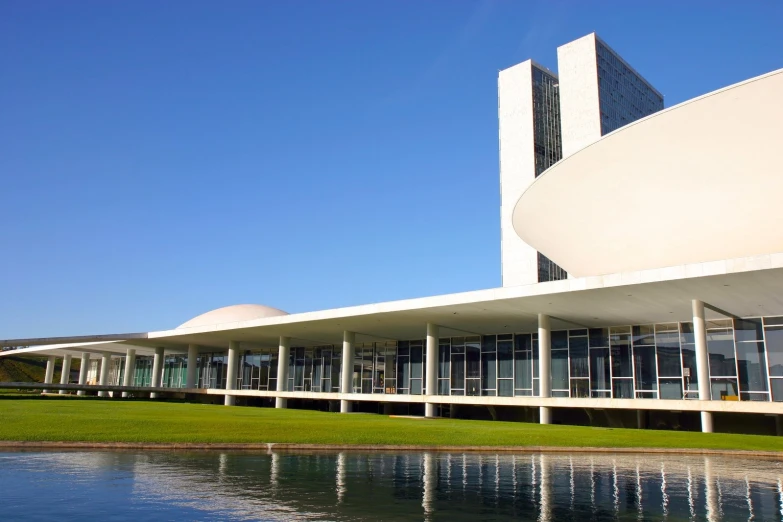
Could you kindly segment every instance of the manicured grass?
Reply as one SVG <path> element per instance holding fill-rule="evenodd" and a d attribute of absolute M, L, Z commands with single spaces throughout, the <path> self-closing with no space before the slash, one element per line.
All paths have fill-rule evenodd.
<path fill-rule="evenodd" d="M 540 446 L 697 448 L 783 451 L 783 437 L 644 430 L 614 429 L 501 422 L 440 419 L 422 420 L 363 414 L 343 414 L 308 411 L 159 402 L 2 397 L 0 401 L 0 440 L 9 441 L 169 442 L 192 443 L 282 443 L 398 445 Z"/>

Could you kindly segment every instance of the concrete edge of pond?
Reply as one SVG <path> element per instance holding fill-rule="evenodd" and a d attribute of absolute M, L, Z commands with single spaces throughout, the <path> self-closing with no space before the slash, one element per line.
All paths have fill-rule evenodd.
<path fill-rule="evenodd" d="M 694 455 L 713 455 L 751 457 L 770 457 L 783 460 L 783 452 L 772 451 L 688 448 L 600 447 L 513 446 L 439 446 L 417 445 L 351 445 L 329 444 L 267 443 L 176 443 L 96 442 L 74 441 L 0 441 L 0 451 L 17 450 L 148 450 L 213 451 L 253 451 L 308 452 L 319 451 L 330 452 L 341 451 L 364 452 L 431 452 L 454 453 L 575 453 L 636 454 L 671 454 Z"/>

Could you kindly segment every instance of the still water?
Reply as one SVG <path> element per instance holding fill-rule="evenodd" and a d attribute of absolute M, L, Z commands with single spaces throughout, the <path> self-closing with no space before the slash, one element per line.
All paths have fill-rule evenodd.
<path fill-rule="evenodd" d="M 675 455 L 543 454 L 368 453 L 265 453 L 111 452 L 0 452 L 0 517 L 5 520 L 413 520 L 663 520 L 783 520 L 783 463 L 773 460 Z"/>

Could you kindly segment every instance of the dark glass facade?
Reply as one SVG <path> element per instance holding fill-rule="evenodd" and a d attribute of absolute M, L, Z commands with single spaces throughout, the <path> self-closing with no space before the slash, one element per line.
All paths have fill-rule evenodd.
<path fill-rule="evenodd" d="M 560 103 L 557 77 L 551 73 L 534 65 L 532 69 L 533 86 L 534 143 L 535 163 L 535 176 L 537 177 L 562 158 L 562 141 L 560 117 Z M 567 273 L 557 265 L 539 252 L 537 261 L 538 267 L 538 282 L 554 281 L 567 278 Z"/>
<path fill-rule="evenodd" d="M 596 45 L 596 55 L 598 75 L 601 130 L 602 135 L 607 134 L 624 126 L 634 121 L 647 116 L 663 109 L 663 97 L 617 55 L 607 47 L 597 40 Z"/>

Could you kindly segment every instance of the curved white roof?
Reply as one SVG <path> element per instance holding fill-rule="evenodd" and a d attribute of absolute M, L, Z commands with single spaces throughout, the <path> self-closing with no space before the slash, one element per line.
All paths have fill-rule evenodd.
<path fill-rule="evenodd" d="M 640 120 L 608 135 L 551 167 L 528 188 L 514 208 L 513 221 L 515 230 L 520 237 L 576 277 L 650 269 L 759 255 L 783 251 L 779 214 L 783 204 L 783 69 L 702 96 Z"/>
<path fill-rule="evenodd" d="M 288 315 L 287 312 L 268 306 L 253 304 L 239 304 L 225 307 L 213 310 L 200 315 L 178 326 L 177 329 L 206 326 L 258 319 L 277 316 Z"/>

